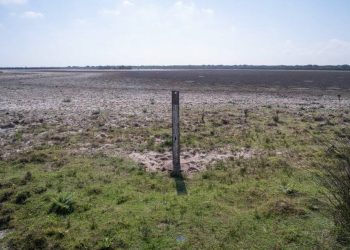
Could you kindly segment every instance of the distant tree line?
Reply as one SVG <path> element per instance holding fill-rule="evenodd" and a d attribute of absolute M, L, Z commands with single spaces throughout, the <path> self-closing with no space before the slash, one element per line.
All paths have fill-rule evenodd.
<path fill-rule="evenodd" d="M 108 65 L 106 66 L 87 66 L 83 67 L 73 66 L 66 67 L 68 68 L 77 69 L 96 69 L 113 70 L 128 70 L 134 68 L 131 66 L 126 66 L 122 65 L 118 66 Z"/>
<path fill-rule="evenodd" d="M 128 66 L 122 65 L 116 66 L 112 65 L 100 66 L 79 66 L 57 67 L 5 67 L 0 69 L 7 70 L 5 69 L 30 70 L 67 70 L 114 70 L 149 69 L 178 69 L 176 70 L 185 69 L 232 69 L 271 70 L 333 70 L 350 71 L 350 65 L 344 65 L 293 65 L 295 66 L 289 65 L 165 65 L 154 65 Z"/>
<path fill-rule="evenodd" d="M 317 65 L 296 65 L 292 66 L 288 65 L 179 65 L 159 66 L 155 65 L 153 66 L 135 66 L 132 68 L 141 69 L 251 69 L 255 70 L 259 69 L 264 70 L 344 70 L 350 70 L 350 65 L 321 65 L 323 66 Z"/>
<path fill-rule="evenodd" d="M 57 67 L 4 67 L 0 68 L 0 69 L 5 70 L 12 70 L 10 69 L 17 70 L 62 70 L 66 69 L 69 70 L 129 70 L 135 68 L 131 66 L 123 66 L 125 65 L 117 66 L 108 65 L 106 66 L 77 66 Z"/>

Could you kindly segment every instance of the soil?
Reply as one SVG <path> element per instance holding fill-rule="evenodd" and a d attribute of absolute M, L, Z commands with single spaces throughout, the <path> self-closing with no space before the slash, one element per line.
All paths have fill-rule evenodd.
<path fill-rule="evenodd" d="M 7 71 L 0 75 L 0 158 L 6 159 L 22 152 L 44 145 L 54 145 L 76 136 L 90 133 L 92 124 L 102 128 L 94 134 L 90 141 L 76 145 L 71 153 L 95 153 L 100 152 L 111 155 L 125 155 L 138 162 L 148 170 L 167 171 L 171 168 L 171 152 L 138 151 L 116 145 L 105 132 L 111 129 L 146 128 L 155 124 L 170 124 L 171 106 L 171 90 L 179 90 L 181 106 L 187 113 L 193 110 L 217 110 L 233 104 L 240 109 L 251 109 L 271 105 L 285 106 L 293 110 L 301 107 L 316 108 L 321 106 L 329 110 L 350 108 L 350 72 L 334 71 L 231 70 L 154 70 L 150 71 L 74 72 Z M 233 157 L 253 157 L 258 153 L 245 147 L 235 151 L 219 148 L 211 151 L 189 150 L 182 152 L 182 166 L 184 171 L 191 172 L 200 171 L 213 162 Z M 184 123 L 189 122 L 191 118 L 183 117 Z"/>

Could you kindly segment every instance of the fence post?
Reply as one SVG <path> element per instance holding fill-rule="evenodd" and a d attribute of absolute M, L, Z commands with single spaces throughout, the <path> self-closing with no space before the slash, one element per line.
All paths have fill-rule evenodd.
<path fill-rule="evenodd" d="M 173 170 L 172 175 L 175 176 L 181 176 L 180 154 L 180 135 L 179 118 L 180 120 L 179 111 L 179 91 L 172 91 L 172 144 L 173 164 Z"/>

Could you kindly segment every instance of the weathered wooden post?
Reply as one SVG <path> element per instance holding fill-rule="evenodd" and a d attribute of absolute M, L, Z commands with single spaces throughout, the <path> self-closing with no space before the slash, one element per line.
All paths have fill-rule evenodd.
<path fill-rule="evenodd" d="M 180 120 L 179 111 L 179 91 L 172 91 L 172 144 L 173 164 L 173 170 L 172 175 L 176 177 L 182 176 L 181 175 L 180 154 L 180 135 L 179 118 Z"/>

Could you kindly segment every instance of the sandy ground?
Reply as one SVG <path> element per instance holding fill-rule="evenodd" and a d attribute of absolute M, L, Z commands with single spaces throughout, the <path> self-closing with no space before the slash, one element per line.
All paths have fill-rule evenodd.
<path fill-rule="evenodd" d="M 315 107 L 322 106 L 330 110 L 342 107 L 350 107 L 350 72 L 321 72 L 241 71 L 233 70 L 231 71 L 199 71 L 105 72 L 10 72 L 0 73 L 0 157 L 6 158 L 39 145 L 52 144 L 52 140 L 48 140 L 46 136 L 50 129 L 61 132 L 58 136 L 68 137 L 84 133 L 96 119 L 96 115 L 103 114 L 103 126 L 117 128 L 146 127 L 150 124 L 169 124 L 171 111 L 171 90 L 175 89 L 181 92 L 181 108 L 188 111 L 195 110 L 210 110 L 223 108 L 232 103 L 242 109 L 273 105 L 288 106 L 291 110 L 302 106 Z M 80 145 L 78 151 L 89 153 L 102 152 L 114 155 L 127 155 L 148 169 L 164 171 L 171 169 L 171 152 L 160 153 L 154 152 L 139 152 L 117 147 L 111 142 L 105 142 L 95 147 L 90 143 Z M 257 153 L 243 148 L 234 152 L 221 149 L 208 152 L 195 151 L 181 152 L 184 171 L 198 171 L 213 161 L 222 160 L 232 157 L 251 157 Z M 48 126 L 48 131 L 43 131 L 34 135 L 26 134 L 21 143 L 15 142 L 16 133 L 37 127 L 42 125 Z M 103 131 L 96 136 L 104 137 Z"/>

